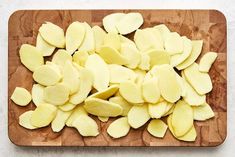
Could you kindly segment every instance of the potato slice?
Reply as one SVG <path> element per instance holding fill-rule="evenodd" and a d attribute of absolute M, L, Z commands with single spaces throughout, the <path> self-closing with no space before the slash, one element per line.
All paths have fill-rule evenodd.
<path fill-rule="evenodd" d="M 148 54 L 144 53 L 141 53 L 141 57 L 140 62 L 138 66 L 139 69 L 144 70 L 149 70 L 150 68 L 150 56 L 149 58 Z"/>
<path fill-rule="evenodd" d="M 98 119 L 102 122 L 107 122 L 109 119 L 109 117 L 102 117 L 98 116 Z"/>
<path fill-rule="evenodd" d="M 134 81 L 136 79 L 136 75 L 135 72 L 130 69 L 127 68 L 120 65 L 114 64 L 109 64 L 108 67 L 109 67 L 110 77 L 110 83 L 120 83 L 126 81 Z"/>
<path fill-rule="evenodd" d="M 186 92 L 185 81 L 177 72 L 175 72 L 177 81 L 179 84 L 181 88 L 181 95 L 182 97 L 186 96 Z"/>
<path fill-rule="evenodd" d="M 173 113 L 175 106 L 175 104 L 171 103 L 167 103 L 167 105 L 165 111 L 165 113 L 161 116 L 163 117 L 167 116 Z"/>
<path fill-rule="evenodd" d="M 149 55 L 150 59 L 150 67 L 151 69 L 154 65 L 169 64 L 170 64 L 170 54 L 169 56 L 168 52 L 156 50 L 154 49 L 155 50 L 151 50 L 147 52 L 145 52 Z"/>
<path fill-rule="evenodd" d="M 122 117 L 120 118 L 119 118 L 112 122 L 107 129 L 107 133 L 112 137 L 114 138 L 118 138 L 123 137 L 127 135 L 130 129 L 130 125 L 128 123 L 128 118 L 126 117 Z"/>
<path fill-rule="evenodd" d="M 94 52 L 95 50 L 95 41 L 94 34 L 92 30 L 92 29 L 88 23 L 84 22 L 83 24 L 85 28 L 86 31 L 85 34 L 83 41 L 78 50 L 81 51 Z"/>
<path fill-rule="evenodd" d="M 44 89 L 45 87 L 39 84 L 34 84 L 32 88 L 32 100 L 35 105 L 38 106 L 41 104 L 45 103 L 44 98 L 43 100 Z"/>
<path fill-rule="evenodd" d="M 65 104 L 58 106 L 59 109 L 65 112 L 73 110 L 77 105 L 75 104 L 71 104 L 73 103 L 66 102 Z"/>
<path fill-rule="evenodd" d="M 69 92 L 70 92 L 68 88 L 64 85 L 62 83 L 58 83 L 60 84 L 57 84 L 53 86 L 49 86 L 44 89 L 44 99 L 45 101 L 54 105 L 62 105 L 66 102 L 68 101 L 69 97 Z"/>
<path fill-rule="evenodd" d="M 178 137 L 185 135 L 192 127 L 193 125 L 193 109 L 185 102 L 181 100 L 179 101 L 178 101 L 174 109 L 172 116 L 172 125 L 175 135 Z"/>
<path fill-rule="evenodd" d="M 155 137 L 163 138 L 167 130 L 167 126 L 162 120 L 156 119 L 155 120 L 151 120 L 149 124 L 148 123 L 147 131 L 152 135 Z"/>
<path fill-rule="evenodd" d="M 142 91 L 143 97 L 146 102 L 153 103 L 157 103 L 159 101 L 160 95 L 160 90 L 158 86 L 158 79 L 156 77 L 152 77 L 154 78 L 151 78 L 147 80 L 144 81 L 142 85 Z"/>
<path fill-rule="evenodd" d="M 128 101 L 128 102 L 137 104 L 145 102 L 144 101 L 142 95 L 141 87 L 136 84 L 135 83 L 130 81 L 128 81 L 120 83 L 119 90 L 120 93 L 123 98 Z"/>
<path fill-rule="evenodd" d="M 123 116 L 127 116 L 127 115 L 129 111 L 133 105 L 129 103 L 124 99 L 120 96 L 114 96 L 116 97 L 112 97 L 108 100 L 111 102 L 118 104 L 122 107 L 123 111 L 121 115 Z"/>
<path fill-rule="evenodd" d="M 164 45 L 165 43 L 165 50 L 171 55 L 179 54 L 183 53 L 184 44 L 183 40 L 180 35 L 176 32 L 171 32 L 173 33 L 169 33 L 167 36 Z"/>
<path fill-rule="evenodd" d="M 143 19 L 142 15 L 139 13 L 129 13 L 125 15 L 121 18 L 120 19 L 118 23 L 117 21 L 116 27 L 119 33 L 123 35 L 129 34 L 130 33 L 138 29 L 143 23 L 144 22 Z"/>
<path fill-rule="evenodd" d="M 97 98 L 105 100 L 112 96 L 117 92 L 119 88 L 118 85 L 113 85 L 111 86 L 106 89 L 102 91 L 97 92 L 89 96 L 89 98 Z"/>
<path fill-rule="evenodd" d="M 202 72 L 209 72 L 210 69 L 212 65 L 216 59 L 218 55 L 216 52 L 207 52 L 201 59 L 199 65 L 199 71 Z"/>
<path fill-rule="evenodd" d="M 57 108 L 53 105 L 45 103 L 46 104 L 42 104 L 37 107 L 33 112 L 31 116 L 31 117 L 30 121 L 33 126 L 38 127 L 43 127 L 47 126 L 52 122 L 55 117 L 57 112 Z"/>
<path fill-rule="evenodd" d="M 180 137 L 177 137 L 174 133 L 174 131 L 172 125 L 172 115 L 170 115 L 169 117 L 168 115 L 167 122 L 169 129 L 175 138 L 176 137 L 178 140 L 190 142 L 195 141 L 195 140 L 197 136 L 197 134 L 194 126 L 184 135 Z"/>
<path fill-rule="evenodd" d="M 31 97 L 31 93 L 30 95 L 29 91 L 24 88 L 20 87 L 16 87 L 14 91 L 11 96 L 11 100 L 16 104 L 20 106 L 25 106 L 29 104 L 32 98 Z"/>
<path fill-rule="evenodd" d="M 134 72 L 135 72 L 137 77 L 136 78 L 135 83 L 139 86 L 141 86 L 144 80 L 146 73 L 146 71 L 139 69 L 135 69 Z"/>
<path fill-rule="evenodd" d="M 88 114 L 84 108 L 83 105 L 78 105 L 73 111 L 69 118 L 67 120 L 65 124 L 67 125 L 65 126 L 72 127 L 74 126 L 72 125 L 75 119 L 77 119 L 79 116 L 84 115 L 88 115 Z"/>
<path fill-rule="evenodd" d="M 79 89 L 75 94 L 71 96 L 69 102 L 71 102 L 73 104 L 79 104 L 81 103 L 86 99 L 92 88 L 93 80 L 93 76 L 91 71 L 87 69 L 83 68 L 83 69 L 79 71 L 80 77 L 80 85 Z"/>
<path fill-rule="evenodd" d="M 92 54 L 94 55 L 90 55 L 87 60 L 85 66 L 85 68 L 89 69 L 92 72 L 94 80 L 93 85 L 93 87 L 99 91 L 101 91 L 107 88 L 109 84 L 109 81 L 110 79 L 108 66 L 100 56 L 96 54 Z"/>
<path fill-rule="evenodd" d="M 136 129 L 144 125 L 150 118 L 150 116 L 148 112 L 148 107 L 145 103 L 144 105 L 138 106 L 133 106 L 128 113 L 128 122 L 132 128 Z"/>
<path fill-rule="evenodd" d="M 68 26 L 66 33 L 65 40 L 66 38 L 66 47 L 67 53 L 68 51 L 71 55 L 72 54 L 79 48 L 83 41 L 86 33 L 86 29 L 84 23 L 81 23 L 77 21 L 76 21 L 72 23 Z"/>
<path fill-rule="evenodd" d="M 160 66 L 158 70 L 159 75 L 159 79 L 158 82 L 160 91 L 163 98 L 169 102 L 173 103 L 180 99 L 182 92 L 179 82 L 177 81 L 175 73 L 173 68 L 169 65 L 162 65 L 164 66 Z"/>
<path fill-rule="evenodd" d="M 172 56 L 171 56 L 170 60 L 170 64 L 175 67 L 176 66 L 180 64 L 186 60 L 190 55 L 192 51 L 192 41 L 186 37 L 184 36 L 182 37 L 183 41 L 183 53 L 181 54 L 176 54 Z"/>
<path fill-rule="evenodd" d="M 210 77 L 208 73 L 204 73 L 199 71 L 199 67 L 197 63 L 193 63 L 193 64 L 184 70 L 184 74 L 187 80 L 196 91 L 198 94 L 203 95 L 210 92 L 212 89 L 212 83 Z"/>
<path fill-rule="evenodd" d="M 158 119 L 162 117 L 165 113 L 167 105 L 167 102 L 165 101 L 161 102 L 154 104 L 149 104 L 148 107 L 148 111 L 151 118 L 155 118 Z"/>
<path fill-rule="evenodd" d="M 101 48 L 100 46 L 100 51 L 98 53 L 104 60 L 106 63 L 111 64 L 115 64 L 124 65 L 128 63 L 128 60 L 121 54 L 115 49 L 111 48 L 113 47 L 107 46 L 102 46 Z"/>
<path fill-rule="evenodd" d="M 192 49 L 191 53 L 187 59 L 183 61 L 183 62 L 176 66 L 177 69 L 180 70 L 184 69 L 188 67 L 192 64 L 193 64 L 200 54 L 202 50 L 203 42 L 202 40 L 192 40 Z"/>
<path fill-rule="evenodd" d="M 120 38 L 118 34 L 114 33 L 110 32 L 112 33 L 107 33 L 104 38 L 104 42 L 103 45 L 111 47 L 114 49 L 118 50 L 119 52 L 121 45 L 121 43 Z"/>
<path fill-rule="evenodd" d="M 56 25 L 50 22 L 46 22 L 45 24 L 41 24 L 43 25 L 39 28 L 39 32 L 44 40 L 49 43 L 49 44 L 59 48 L 64 48 L 65 46 L 65 40 L 64 33 L 63 29 Z"/>
<path fill-rule="evenodd" d="M 85 115 L 83 114 L 78 117 L 73 121 L 72 126 L 75 127 L 82 136 L 97 136 L 99 134 L 98 127 L 97 123 L 92 118 L 87 115 Z"/>
<path fill-rule="evenodd" d="M 30 130 L 35 129 L 38 127 L 33 126 L 30 121 L 30 120 L 32 116 L 33 111 L 31 110 L 29 111 L 27 111 L 20 115 L 19 118 L 19 124 L 23 127 L 27 129 L 32 129 Z"/>
<path fill-rule="evenodd" d="M 68 61 L 67 61 L 64 66 L 63 69 L 63 78 L 62 82 L 70 91 L 70 95 L 71 95 L 77 92 L 79 88 L 80 82 L 79 78 L 79 74 L 77 70 L 73 65 L 72 62 Z"/>
<path fill-rule="evenodd" d="M 66 50 L 60 49 L 54 54 L 54 55 L 52 59 L 52 62 L 62 67 L 64 66 L 67 61 L 71 61 L 72 63 L 72 57 Z"/>
<path fill-rule="evenodd" d="M 132 44 L 124 43 L 126 44 L 121 44 L 120 54 L 121 54 L 128 60 L 126 64 L 124 65 L 127 67 L 131 69 L 135 69 L 138 65 L 140 63 L 141 55 L 140 53 L 135 46 L 135 45 L 133 46 Z"/>
<path fill-rule="evenodd" d="M 118 31 L 116 27 L 117 23 L 121 20 L 120 19 L 124 17 L 126 15 L 123 13 L 113 13 L 111 14 L 110 14 L 104 17 L 103 20 L 103 25 L 106 31 L 111 33 L 115 33 L 118 34 Z"/>
<path fill-rule="evenodd" d="M 122 107 L 119 105 L 118 104 L 107 101 L 97 98 L 89 98 L 85 100 L 85 103 L 84 107 L 87 112 L 94 115 L 98 116 L 111 117 L 115 117 L 121 115 L 123 111 Z"/>
<path fill-rule="evenodd" d="M 125 45 L 125 44 L 135 47 L 133 48 L 137 48 L 134 42 L 128 38 L 122 35 L 120 35 L 120 37 L 121 45 Z"/>
<path fill-rule="evenodd" d="M 162 24 L 154 26 L 155 29 L 159 30 L 159 31 L 161 34 L 162 40 L 163 38 L 163 43 L 164 43 L 167 37 L 170 32 L 170 31 L 167 27 L 166 25 Z"/>
<path fill-rule="evenodd" d="M 191 86 L 186 80 L 184 80 L 186 92 L 185 96 L 183 96 L 183 98 L 185 101 L 186 102 L 190 105 L 193 106 L 198 106 L 203 104 L 203 102 L 204 104 L 206 100 L 206 96 L 204 95 L 199 95 Z"/>
<path fill-rule="evenodd" d="M 73 56 L 73 62 L 77 63 L 79 65 L 84 67 L 87 59 L 89 55 L 87 51 L 76 51 Z"/>
<path fill-rule="evenodd" d="M 20 59 L 21 63 L 28 69 L 33 72 L 39 67 L 44 64 L 44 60 L 43 57 L 42 52 L 35 47 L 31 45 L 27 44 L 23 44 L 20 49 L 19 51 Z"/>
<path fill-rule="evenodd" d="M 51 124 L 51 129 L 52 127 L 53 132 L 59 132 L 64 128 L 65 124 L 65 123 L 69 117 L 72 113 L 72 111 L 69 111 L 65 112 L 61 110 L 58 110 L 56 115 Z"/>
<path fill-rule="evenodd" d="M 43 56 L 51 56 L 54 51 L 56 47 L 52 45 L 51 45 L 44 40 L 41 36 L 40 33 L 38 33 L 36 41 L 36 47 L 39 51 L 43 53 Z"/>
<path fill-rule="evenodd" d="M 93 26 L 92 29 L 94 35 L 95 43 L 95 51 L 98 52 L 99 52 L 100 48 L 104 43 L 104 39 L 106 35 L 106 33 L 101 27 L 97 26 Z"/>
<path fill-rule="evenodd" d="M 60 81 L 62 77 L 60 73 L 58 72 L 59 71 L 52 66 L 50 65 L 43 65 L 41 66 L 34 71 L 33 75 L 33 79 L 40 84 L 46 86 L 54 85 Z"/>
<path fill-rule="evenodd" d="M 211 118 L 214 117 L 214 113 L 209 104 L 205 103 L 202 105 L 193 107 L 194 119 L 194 120 L 203 121 Z"/>

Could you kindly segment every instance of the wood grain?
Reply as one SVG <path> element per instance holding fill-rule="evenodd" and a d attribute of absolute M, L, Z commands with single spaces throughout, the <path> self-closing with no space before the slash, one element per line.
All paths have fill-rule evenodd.
<path fill-rule="evenodd" d="M 225 140 L 227 132 L 227 53 L 226 20 L 223 14 L 215 10 L 61 10 L 22 10 L 12 14 L 9 20 L 8 57 L 8 132 L 10 140 L 15 144 L 21 146 L 216 146 L 221 144 Z M 152 26 L 163 23 L 167 25 L 171 31 L 175 31 L 192 39 L 203 39 L 204 43 L 203 48 L 203 52 L 199 58 L 207 51 L 214 51 L 218 52 L 218 57 L 210 72 L 213 84 L 213 91 L 207 95 L 207 101 L 211 106 L 215 114 L 214 118 L 204 122 L 195 122 L 198 135 L 195 142 L 183 142 L 175 139 L 168 130 L 164 139 L 159 139 L 152 136 L 146 131 L 146 125 L 136 130 L 132 129 L 126 137 L 118 139 L 113 139 L 107 134 L 106 130 L 109 125 L 114 119 L 112 118 L 106 123 L 102 123 L 94 117 L 99 127 L 100 133 L 97 137 L 82 137 L 74 128 L 66 128 L 59 133 L 53 133 L 50 127 L 47 127 L 31 131 L 19 126 L 18 121 L 19 115 L 26 111 L 36 108 L 32 103 L 25 107 L 20 107 L 14 104 L 10 99 L 12 93 L 16 86 L 21 86 L 31 90 L 33 84 L 32 73 L 25 68 L 20 62 L 18 53 L 21 45 L 27 43 L 35 45 L 35 41 L 40 25 L 46 21 L 54 22 L 65 30 L 72 21 L 85 21 L 92 25 L 102 25 L 101 21 L 104 16 L 110 13 L 117 12 L 131 12 L 133 11 L 140 12 L 144 17 L 145 21 L 142 28 Z M 133 37 L 132 33 L 129 37 Z"/>

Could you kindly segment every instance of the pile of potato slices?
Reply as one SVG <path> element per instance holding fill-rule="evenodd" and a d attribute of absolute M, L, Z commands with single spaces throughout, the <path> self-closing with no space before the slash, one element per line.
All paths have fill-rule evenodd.
<path fill-rule="evenodd" d="M 212 82 L 208 73 L 217 56 L 216 52 L 208 52 L 200 59 L 199 64 L 195 62 L 201 53 L 203 45 L 203 40 L 190 40 L 185 36 L 181 36 L 176 32 L 171 32 L 166 25 L 162 24 L 147 28 L 140 28 L 144 21 L 142 14 L 135 12 L 129 13 L 113 13 L 103 18 L 103 28 L 97 25 L 92 27 L 87 23 L 76 21 L 70 24 L 65 32 L 62 28 L 50 22 L 45 22 L 39 29 L 35 46 L 23 43 L 19 51 L 20 61 L 27 69 L 31 71 L 34 82 L 31 93 L 22 87 L 16 87 L 11 97 L 12 102 L 20 106 L 27 106 L 32 100 L 37 109 L 24 112 L 19 118 L 19 124 L 23 127 L 29 129 L 35 129 L 51 125 L 53 132 L 60 132 L 65 126 L 76 128 L 81 136 L 97 136 L 100 131 L 96 122 L 90 115 L 97 116 L 102 123 L 106 123 L 110 117 L 118 117 L 107 127 L 107 133 L 114 138 L 120 138 L 126 136 L 131 128 L 138 129 L 147 123 L 147 130 L 153 137 L 163 138 L 168 128 L 174 137 L 183 141 L 195 141 L 197 134 L 194 125 L 194 121 L 204 121 L 214 117 L 214 113 L 206 100 L 206 94 L 212 90 Z M 133 41 L 124 35 L 134 33 Z M 48 61 L 48 56 L 52 56 L 52 60 Z"/>

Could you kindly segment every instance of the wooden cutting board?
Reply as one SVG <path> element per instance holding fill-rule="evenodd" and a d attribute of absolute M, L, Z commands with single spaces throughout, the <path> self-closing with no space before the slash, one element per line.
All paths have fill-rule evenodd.
<path fill-rule="evenodd" d="M 225 140 L 227 131 L 227 59 L 226 61 L 227 51 L 226 20 L 223 14 L 215 10 L 32 10 L 28 11 L 22 10 L 12 14 L 9 20 L 8 55 L 8 132 L 10 140 L 15 144 L 21 146 L 216 146 L 220 144 Z M 132 129 L 127 136 L 119 139 L 113 139 L 107 134 L 106 129 L 113 120 L 113 118 L 106 123 L 102 123 L 94 117 L 99 127 L 100 133 L 97 137 L 82 137 L 75 129 L 66 127 L 59 133 L 53 133 L 50 127 L 47 127 L 32 131 L 25 129 L 18 124 L 18 117 L 24 112 L 35 108 L 32 102 L 26 107 L 20 107 L 14 104 L 10 99 L 12 93 L 16 86 L 21 86 L 31 90 L 33 84 L 32 73 L 25 68 L 20 62 L 18 53 L 21 45 L 27 43 L 35 45 L 35 41 L 39 28 L 43 22 L 48 21 L 55 23 L 65 30 L 72 21 L 85 21 L 92 25 L 102 25 L 102 18 L 108 14 L 115 12 L 132 12 L 134 11 L 140 12 L 144 17 L 144 23 L 142 28 L 152 26 L 163 23 L 167 25 L 171 31 L 175 31 L 191 39 L 203 39 L 204 43 L 203 48 L 203 53 L 210 51 L 218 52 L 218 57 L 211 70 L 210 74 L 213 84 L 213 91 L 207 95 L 207 101 L 211 106 L 215 114 L 214 118 L 204 122 L 196 122 L 197 137 L 195 142 L 182 142 L 175 139 L 168 130 L 163 139 L 156 138 L 150 135 L 146 129 L 146 125 L 136 130 Z"/>

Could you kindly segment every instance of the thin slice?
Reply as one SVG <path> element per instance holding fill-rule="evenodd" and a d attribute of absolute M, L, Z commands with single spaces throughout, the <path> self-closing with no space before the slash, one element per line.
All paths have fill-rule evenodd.
<path fill-rule="evenodd" d="M 140 62 L 138 66 L 139 69 L 144 70 L 149 70 L 150 68 L 150 56 L 149 55 L 145 53 L 141 53 L 141 57 Z"/>
<path fill-rule="evenodd" d="M 121 45 L 121 43 L 119 35 L 115 33 L 107 33 L 104 38 L 104 40 L 103 45 L 113 47 L 111 48 L 118 50 L 119 52 Z"/>
<path fill-rule="evenodd" d="M 89 55 L 87 51 L 76 51 L 73 56 L 73 62 L 77 63 L 79 65 L 84 67 L 87 59 Z"/>
<path fill-rule="evenodd" d="M 84 115 L 88 115 L 88 114 L 85 110 L 83 106 L 83 104 L 82 104 L 80 105 L 79 105 L 75 108 L 70 116 L 67 120 L 66 122 L 66 126 L 71 127 L 73 127 L 72 124 L 76 118 L 77 119 L 79 116 Z"/>
<path fill-rule="evenodd" d="M 118 85 L 112 85 L 106 89 L 102 91 L 97 92 L 89 96 L 89 98 L 97 98 L 105 100 L 114 95 L 118 90 L 119 89 Z"/>
<path fill-rule="evenodd" d="M 166 101 L 162 101 L 164 102 L 160 102 L 155 104 L 150 104 L 148 105 L 148 109 L 149 115 L 152 117 L 150 118 L 154 118 L 158 119 L 162 117 L 165 113 L 167 105 L 167 102 Z"/>
<path fill-rule="evenodd" d="M 106 33 L 102 28 L 98 26 L 94 26 L 93 28 L 92 26 L 92 30 L 94 34 L 95 44 L 95 51 L 98 52 L 100 48 L 104 43 L 104 39 L 106 35 Z"/>
<path fill-rule="evenodd" d="M 64 128 L 65 124 L 65 123 L 71 114 L 72 112 L 73 111 L 69 111 L 65 112 L 61 110 L 58 110 L 56 115 L 51 124 L 51 127 L 54 132 L 59 132 Z"/>
<path fill-rule="evenodd" d="M 92 30 L 92 29 L 88 23 L 84 22 L 83 24 L 85 28 L 86 31 L 85 34 L 83 41 L 79 48 L 79 51 L 81 51 L 94 52 L 95 50 L 95 41 L 94 34 Z"/>
<path fill-rule="evenodd" d="M 113 13 L 111 14 L 110 14 L 104 17 L 103 20 L 103 25 L 106 31 L 111 33 L 115 33 L 118 34 L 118 31 L 116 27 L 117 23 L 121 20 L 120 19 L 124 17 L 126 15 L 123 13 Z"/>
<path fill-rule="evenodd" d="M 171 32 L 173 33 L 169 33 L 167 36 L 164 45 L 165 43 L 165 50 L 171 55 L 179 54 L 183 53 L 184 44 L 183 40 L 179 34 L 175 32 Z"/>
<path fill-rule="evenodd" d="M 114 96 L 116 97 L 112 97 L 108 100 L 111 102 L 118 104 L 122 107 L 123 111 L 121 115 L 123 116 L 127 116 L 127 115 L 129 111 L 133 105 L 129 103 L 123 98 L 120 96 Z"/>
<path fill-rule="evenodd" d="M 153 103 L 157 103 L 159 101 L 160 95 L 160 90 L 158 86 L 158 79 L 156 77 L 152 77 L 154 78 L 151 78 L 147 80 L 144 81 L 142 85 L 142 91 L 143 97 L 146 102 Z"/>
<path fill-rule="evenodd" d="M 20 87 L 16 87 L 13 93 L 12 92 L 11 100 L 16 104 L 20 106 L 25 106 L 29 104 L 32 98 L 31 97 L 31 93 L 30 95 L 29 91 L 24 88 Z"/>
<path fill-rule="evenodd" d="M 32 116 L 33 111 L 31 110 L 29 111 L 27 111 L 20 115 L 19 118 L 19 124 L 23 127 L 27 129 L 33 130 L 31 129 L 36 129 L 37 127 L 32 125 L 30 121 L 30 120 Z"/>
<path fill-rule="evenodd" d="M 39 84 L 34 84 L 32 88 L 32 100 L 35 105 L 38 106 L 41 104 L 45 103 L 44 99 L 43 98 L 44 89 L 45 87 Z"/>
<path fill-rule="evenodd" d="M 162 120 L 156 119 L 155 120 L 151 120 L 149 124 L 148 125 L 147 129 L 149 133 L 155 137 L 163 138 L 167 130 L 167 126 Z"/>
<path fill-rule="evenodd" d="M 54 55 L 52 59 L 52 62 L 62 67 L 64 66 L 67 61 L 71 61 L 72 63 L 72 57 L 67 51 L 63 49 L 59 49 Z"/>
<path fill-rule="evenodd" d="M 42 52 L 43 54 L 43 56 L 51 56 L 54 51 L 56 47 L 52 45 L 51 45 L 44 40 L 41 36 L 40 33 L 38 33 L 36 41 L 36 48 Z"/>
<path fill-rule="evenodd" d="M 216 59 L 218 55 L 216 52 L 207 52 L 201 59 L 199 65 L 199 71 L 204 72 L 209 72 L 210 69 L 212 65 Z"/>
<path fill-rule="evenodd" d="M 126 117 L 122 117 L 118 119 L 117 119 L 111 123 L 107 129 L 107 132 L 111 137 L 115 138 L 119 138 L 127 135 L 130 129 L 130 125 L 128 123 L 128 118 Z"/>
<path fill-rule="evenodd" d="M 170 64 L 170 57 L 169 53 L 164 51 L 160 51 L 155 49 L 156 50 L 151 50 L 147 52 L 145 52 L 149 55 L 150 59 L 150 68 L 151 68 L 156 65 L 169 64 Z"/>
<path fill-rule="evenodd" d="M 167 37 L 170 32 L 170 31 L 166 25 L 162 24 L 154 26 L 154 28 L 159 30 L 161 34 L 163 41 L 164 43 Z"/>
<path fill-rule="evenodd" d="M 202 105 L 193 107 L 194 116 L 194 120 L 203 121 L 204 121 L 211 118 L 215 116 L 215 115 L 209 104 L 205 103 Z"/>
<path fill-rule="evenodd" d="M 65 104 L 58 106 L 59 109 L 65 112 L 68 111 L 70 111 L 74 109 L 77 105 L 67 102 Z"/>

